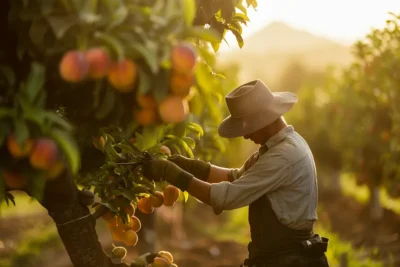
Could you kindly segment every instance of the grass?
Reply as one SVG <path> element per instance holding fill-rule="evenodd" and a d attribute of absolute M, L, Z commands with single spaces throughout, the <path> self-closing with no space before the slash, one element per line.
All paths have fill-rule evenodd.
<path fill-rule="evenodd" d="M 353 175 L 348 173 L 343 173 L 340 178 L 342 193 L 347 196 L 352 197 L 360 203 L 365 204 L 369 201 L 370 195 L 367 185 L 357 185 L 355 179 Z M 400 215 L 400 198 L 394 199 L 389 196 L 383 188 L 381 190 L 381 205 L 385 208 L 394 212 Z"/>
<path fill-rule="evenodd" d="M 348 263 L 348 267 L 380 267 L 384 265 L 381 262 L 373 260 L 365 256 L 366 252 L 364 249 L 354 249 L 351 243 L 341 240 L 338 235 L 330 231 L 328 226 L 318 225 L 315 230 L 316 233 L 329 238 L 329 247 L 326 254 L 329 260 L 330 266 L 339 266 L 342 255 L 347 254 Z M 201 228 L 204 233 L 217 240 L 229 240 L 234 241 L 240 244 L 246 245 L 250 240 L 248 223 L 247 219 L 248 211 L 247 207 L 228 212 L 228 217 L 227 222 L 222 228 L 219 224 L 214 227 L 210 226 Z"/>
<path fill-rule="evenodd" d="M 52 225 L 45 228 L 46 229 L 39 228 L 35 228 L 23 234 L 24 238 L 22 242 L 16 245 L 15 250 L 12 256 L 4 259 L 0 259 L 0 267 L 24 267 L 33 266 L 39 264 L 42 258 L 42 253 L 48 248 L 59 248 L 62 244 L 59 238 L 57 230 L 55 226 L 56 225 Z"/>
<path fill-rule="evenodd" d="M 38 213 L 46 213 L 46 211 L 39 203 L 39 202 L 34 199 L 33 199 L 25 193 L 20 192 L 16 191 L 11 193 L 15 196 L 16 207 L 10 201 L 10 206 L 7 205 L 5 201 L 1 202 L 0 205 L 0 216 L 4 218 L 6 217 L 19 216 L 23 216 L 30 215 Z"/>

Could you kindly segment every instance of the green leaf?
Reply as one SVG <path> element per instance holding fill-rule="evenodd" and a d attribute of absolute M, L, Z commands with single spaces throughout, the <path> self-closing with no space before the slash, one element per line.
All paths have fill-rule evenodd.
<path fill-rule="evenodd" d="M 242 48 L 244 44 L 244 41 L 240 33 L 235 30 L 231 29 L 231 31 L 234 35 L 240 48 Z"/>
<path fill-rule="evenodd" d="M 14 87 L 16 82 L 16 79 L 15 74 L 12 68 L 8 66 L 4 65 L 0 65 L 0 77 L 5 80 L 6 83 L 4 84 L 8 87 Z"/>
<path fill-rule="evenodd" d="M 65 132 L 57 129 L 54 129 L 50 134 L 50 135 L 59 145 L 61 149 L 64 153 L 69 164 L 72 174 L 76 174 L 78 171 L 80 167 L 80 154 L 78 146 L 74 138 Z"/>
<path fill-rule="evenodd" d="M 191 149 L 195 149 L 196 145 L 196 143 L 191 137 L 187 137 L 187 136 L 183 138 L 183 139 Z"/>
<path fill-rule="evenodd" d="M 9 205 L 9 201 L 11 201 L 15 207 L 16 205 L 15 199 L 14 195 L 13 195 L 9 192 L 5 192 L 5 200 L 7 201 L 7 205 Z M 0 199 L 1 201 L 1 197 L 0 195 Z M 1 190 L 1 185 L 0 188 Z"/>
<path fill-rule="evenodd" d="M 143 133 L 143 150 L 147 150 L 156 145 L 160 140 L 162 136 L 164 126 L 160 125 L 162 126 L 156 126 L 144 127 L 143 130 L 142 135 Z"/>
<path fill-rule="evenodd" d="M 186 26 L 191 26 L 196 15 L 196 5 L 195 0 L 183 0 L 184 12 L 184 17 Z"/>
<path fill-rule="evenodd" d="M 121 25 L 128 16 L 129 13 L 128 10 L 124 4 L 123 4 L 118 8 L 116 9 L 112 16 L 112 19 L 108 27 L 109 30 L 117 26 Z"/>
<path fill-rule="evenodd" d="M 145 94 L 149 92 L 151 88 L 150 85 L 150 79 L 148 74 L 142 70 L 140 68 L 139 73 L 139 83 L 138 88 L 137 90 L 139 94 Z"/>
<path fill-rule="evenodd" d="M 11 108 L 0 107 L 0 119 L 8 117 L 12 117 L 16 115 L 15 114 L 14 110 L 10 109 Z"/>
<path fill-rule="evenodd" d="M 14 131 L 15 137 L 18 144 L 21 145 L 25 142 L 25 140 L 29 138 L 29 130 L 27 125 L 25 121 L 20 119 L 18 119 L 14 121 L 15 130 L 14 128 Z"/>
<path fill-rule="evenodd" d="M 29 187 L 29 192 L 31 196 L 40 202 L 42 201 L 44 192 L 44 189 L 46 182 L 45 176 L 43 171 L 36 171 L 34 172 L 30 172 L 29 175 L 30 179 L 28 179 Z"/>
<path fill-rule="evenodd" d="M 66 119 L 60 116 L 53 112 L 46 112 L 44 117 L 50 121 L 52 125 L 60 126 L 62 129 L 68 132 L 74 131 L 72 130 L 74 129 L 72 126 Z"/>
<path fill-rule="evenodd" d="M 44 38 L 48 30 L 48 26 L 47 21 L 41 18 L 37 19 L 34 19 L 29 30 L 29 36 L 33 44 L 39 47 L 41 47 L 42 46 L 44 42 Z"/>
<path fill-rule="evenodd" d="M 70 28 L 78 23 L 78 19 L 76 16 L 66 15 L 62 15 L 59 14 L 55 15 L 51 15 L 46 17 L 48 23 L 57 39 L 61 39 Z"/>
<path fill-rule="evenodd" d="M 144 139 L 143 135 L 139 134 L 141 133 L 136 132 L 135 135 L 135 137 L 136 141 L 134 145 L 141 151 L 143 151 L 144 144 L 143 137 Z"/>
<path fill-rule="evenodd" d="M 198 124 L 191 122 L 189 124 L 188 122 L 187 129 L 195 133 L 200 135 L 201 136 L 205 135 L 204 134 L 204 132 L 201 126 Z"/>
<path fill-rule="evenodd" d="M 100 108 L 97 109 L 95 115 L 96 119 L 100 120 L 105 118 L 113 109 L 116 99 L 113 89 L 109 88 L 108 88 L 106 92 L 101 105 Z"/>
<path fill-rule="evenodd" d="M 147 63 L 150 69 L 153 74 L 157 73 L 159 69 L 159 61 L 157 57 L 157 48 L 153 46 L 155 45 L 153 42 L 149 42 L 146 47 L 142 44 L 137 42 L 135 42 L 130 45 L 131 49 L 135 50 L 136 52 L 140 53 Z"/>
<path fill-rule="evenodd" d="M 206 28 L 198 26 L 194 27 L 192 27 L 184 31 L 184 36 L 191 37 L 193 37 L 201 39 L 205 41 L 209 41 L 211 43 L 217 43 L 221 41 L 221 39 L 219 33 L 215 30 L 211 28 Z"/>
<path fill-rule="evenodd" d="M 31 67 L 30 72 L 28 76 L 27 82 L 24 88 L 24 91 L 30 102 L 30 103 L 34 104 L 36 99 L 37 99 L 43 88 L 45 81 L 45 70 L 44 66 L 36 62 L 35 62 L 31 64 Z"/>
<path fill-rule="evenodd" d="M 189 197 L 189 193 L 186 191 L 183 192 L 184 203 L 186 203 L 188 201 Z"/>

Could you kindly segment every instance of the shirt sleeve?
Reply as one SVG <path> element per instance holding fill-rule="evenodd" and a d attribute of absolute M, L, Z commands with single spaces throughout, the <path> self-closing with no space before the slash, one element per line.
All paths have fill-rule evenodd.
<path fill-rule="evenodd" d="M 229 210 L 243 207 L 248 205 L 263 195 L 276 190 L 285 184 L 288 179 L 290 171 L 290 166 L 288 162 L 281 154 L 271 153 L 272 154 L 264 153 L 253 166 L 243 173 L 241 177 L 231 183 L 227 182 L 222 182 L 211 185 L 211 190 L 210 194 L 211 198 L 211 203 L 215 214 L 220 214 L 224 210 Z"/>

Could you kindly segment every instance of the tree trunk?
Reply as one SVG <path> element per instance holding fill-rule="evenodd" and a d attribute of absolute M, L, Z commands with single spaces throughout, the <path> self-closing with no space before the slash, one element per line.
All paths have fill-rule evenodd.
<path fill-rule="evenodd" d="M 75 267 L 100 267 L 117 266 L 126 267 L 129 265 L 122 263 L 116 264 L 112 263 L 111 259 L 106 255 L 102 248 L 95 230 L 96 219 L 90 213 L 89 208 L 79 202 L 78 189 L 70 174 L 66 173 L 54 180 L 46 183 L 44 194 L 41 204 L 47 209 L 49 214 L 57 225 L 58 232 L 72 262 Z"/>
<path fill-rule="evenodd" d="M 377 185 L 373 185 L 369 187 L 370 193 L 370 217 L 372 221 L 378 221 L 382 219 L 383 215 L 383 209 L 381 205 L 380 192 L 380 187 Z"/>

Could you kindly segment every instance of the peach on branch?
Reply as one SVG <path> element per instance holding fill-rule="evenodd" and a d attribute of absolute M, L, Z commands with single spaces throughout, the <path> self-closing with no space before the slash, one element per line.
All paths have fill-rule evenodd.
<path fill-rule="evenodd" d="M 131 218 L 132 224 L 131 222 L 131 227 L 130 229 L 136 232 L 138 232 L 141 228 L 141 223 L 139 219 L 135 216 L 132 216 Z"/>
<path fill-rule="evenodd" d="M 164 201 L 164 197 L 162 192 L 158 191 L 155 192 L 155 193 L 150 196 L 150 204 L 154 207 L 156 208 L 161 207 Z"/>
<path fill-rule="evenodd" d="M 154 98 L 151 94 L 142 94 L 137 96 L 137 101 L 140 107 L 141 106 L 143 108 L 155 109 L 157 105 L 157 104 Z"/>
<path fill-rule="evenodd" d="M 16 190 L 18 189 L 22 189 L 27 186 L 27 182 L 24 176 L 23 177 L 20 173 L 4 170 L 3 173 L 3 178 L 5 183 L 8 188 Z"/>
<path fill-rule="evenodd" d="M 88 76 L 89 77 L 93 79 L 100 79 L 106 76 L 108 73 L 110 63 L 110 59 L 108 54 L 104 49 L 100 48 L 92 48 L 87 51 L 85 55 L 89 65 Z"/>
<path fill-rule="evenodd" d="M 58 160 L 59 152 L 56 142 L 54 140 L 47 138 L 42 138 L 37 140 L 36 140 L 29 158 L 31 166 L 37 169 L 50 170 Z"/>
<path fill-rule="evenodd" d="M 162 100 L 159 106 L 159 113 L 162 120 L 166 123 L 177 123 L 181 122 L 185 119 L 189 112 L 189 108 L 188 101 L 177 96 L 168 96 L 163 100 Z"/>
<path fill-rule="evenodd" d="M 170 265 L 170 264 L 167 259 L 160 257 L 155 257 L 152 264 L 153 267 L 169 267 Z"/>
<path fill-rule="evenodd" d="M 182 72 L 184 73 L 191 72 L 195 66 L 196 65 L 197 55 L 195 49 L 192 44 L 186 43 L 181 43 L 174 46 L 171 53 L 171 57 L 172 69 L 178 72 Z"/>
<path fill-rule="evenodd" d="M 92 143 L 95 148 L 101 151 L 104 151 L 105 141 L 104 137 L 102 136 L 98 137 L 93 137 L 92 139 Z"/>
<path fill-rule="evenodd" d="M 171 151 L 167 146 L 163 145 L 162 147 L 161 145 L 160 152 L 163 153 L 164 153 L 168 155 L 169 156 L 171 156 L 172 152 L 171 154 Z"/>
<path fill-rule="evenodd" d="M 162 251 L 158 252 L 158 255 L 162 258 L 163 258 L 168 261 L 169 264 L 172 264 L 173 262 L 173 257 L 171 253 L 167 251 Z"/>
<path fill-rule="evenodd" d="M 87 75 L 89 70 L 89 64 L 84 53 L 79 51 L 68 51 L 62 58 L 59 67 L 60 76 L 66 81 L 70 82 L 75 83 L 82 81 Z"/>
<path fill-rule="evenodd" d="M 120 259 L 124 259 L 127 253 L 127 250 L 123 247 L 115 247 L 114 249 L 113 247 L 112 254 L 113 256 Z"/>
<path fill-rule="evenodd" d="M 122 241 L 123 241 L 125 245 L 131 246 L 135 246 L 137 244 L 138 240 L 138 236 L 135 231 L 131 230 L 128 230 L 124 233 L 123 237 Z"/>
<path fill-rule="evenodd" d="M 180 194 L 180 192 L 178 188 L 172 185 L 168 185 L 164 188 L 163 192 L 164 196 L 164 205 L 167 206 L 173 206 L 178 199 Z"/>
<path fill-rule="evenodd" d="M 133 216 L 135 212 L 135 207 L 131 204 L 130 204 L 126 206 L 124 210 L 126 211 L 124 212 L 130 216 Z"/>
<path fill-rule="evenodd" d="M 134 88 L 134 83 L 136 79 L 137 75 L 137 66 L 131 59 L 125 59 L 120 61 L 111 63 L 109 70 L 108 76 L 108 80 L 111 85 L 118 91 L 124 93 L 131 92 Z"/>
<path fill-rule="evenodd" d="M 154 211 L 154 207 L 152 206 L 150 202 L 150 198 L 148 197 L 142 197 L 138 202 L 137 208 L 143 213 L 145 214 L 149 214 L 153 212 Z"/>
<path fill-rule="evenodd" d="M 17 159 L 25 157 L 29 154 L 33 146 L 33 141 L 30 139 L 26 139 L 23 143 L 22 145 L 19 145 L 14 135 L 10 135 L 7 140 L 7 146 L 10 153 L 13 157 Z"/>
<path fill-rule="evenodd" d="M 170 89 L 173 95 L 179 96 L 183 98 L 189 95 L 190 91 L 191 88 L 194 83 L 194 74 L 192 73 L 183 73 L 173 72 L 171 75 L 169 83 L 170 83 Z"/>
<path fill-rule="evenodd" d="M 142 109 L 138 110 L 140 111 L 135 110 L 133 111 L 134 119 L 141 125 L 146 126 L 154 124 L 157 120 L 157 110 L 152 108 L 146 108 Z"/>

